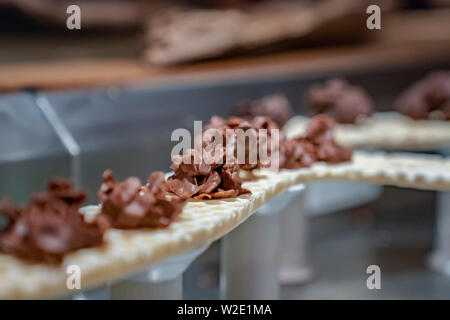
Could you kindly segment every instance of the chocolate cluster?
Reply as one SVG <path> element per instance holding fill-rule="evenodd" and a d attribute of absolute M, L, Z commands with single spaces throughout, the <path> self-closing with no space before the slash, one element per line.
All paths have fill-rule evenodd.
<path fill-rule="evenodd" d="M 238 117 L 232 117 L 227 120 L 213 115 L 209 125 L 205 126 L 203 131 L 202 146 L 207 149 L 211 146 L 215 145 L 215 132 L 222 138 L 221 142 L 228 152 L 233 154 L 237 158 L 239 158 L 239 149 L 243 150 L 245 161 L 239 162 L 239 167 L 244 170 L 252 170 L 258 168 L 270 167 L 271 163 L 270 160 L 273 152 L 277 152 L 285 139 L 284 135 L 280 130 L 277 124 L 268 117 L 259 116 L 255 117 L 250 120 L 246 120 Z M 263 148 L 267 151 L 263 158 L 259 151 L 256 155 L 256 159 L 251 159 L 250 154 L 254 150 L 250 150 L 252 147 L 250 140 L 257 141 L 253 147 L 257 150 Z M 239 129 L 249 137 L 245 140 L 239 140 L 237 133 Z M 272 140 L 272 135 L 275 134 L 273 130 L 277 131 L 278 138 Z M 236 133 L 230 137 L 231 136 L 227 136 L 227 131 Z M 264 130 L 264 135 L 260 134 L 260 130 Z"/>
<path fill-rule="evenodd" d="M 181 198 L 210 199 L 217 199 L 235 197 L 244 194 L 250 194 L 250 191 L 242 187 L 242 181 L 239 175 L 239 166 L 233 156 L 230 161 L 226 161 L 225 151 L 222 152 L 219 161 L 214 161 L 214 158 L 205 158 L 206 154 L 200 155 L 195 149 L 190 149 L 182 156 L 175 156 L 172 161 L 171 168 L 175 173 L 167 179 L 167 184 L 170 190 Z"/>
<path fill-rule="evenodd" d="M 321 161 L 332 163 L 346 162 L 351 160 L 351 150 L 337 144 L 334 137 L 335 121 L 329 116 L 322 114 L 312 118 L 304 136 L 291 139 L 287 139 L 283 133 L 278 130 L 278 139 L 273 143 L 270 138 L 274 129 L 279 130 L 279 128 L 269 117 L 256 117 L 249 121 L 235 117 L 226 120 L 219 117 L 211 117 L 211 124 L 205 127 L 203 139 L 203 147 L 207 147 L 213 141 L 212 136 L 208 133 L 208 129 L 213 128 L 219 132 L 227 148 L 231 147 L 225 136 L 226 129 L 241 129 L 245 131 L 251 129 L 252 134 L 258 134 L 261 129 L 267 130 L 268 138 L 267 149 L 268 159 L 273 152 L 276 152 L 278 164 L 279 168 L 293 169 L 311 166 L 314 162 Z M 246 154 L 244 163 L 239 163 L 239 167 L 244 170 L 251 170 L 270 166 L 270 162 L 263 162 L 258 158 L 256 163 L 249 163 L 249 152 L 250 144 L 243 141 Z M 259 148 L 261 141 L 257 138 L 258 144 L 254 147 Z M 234 145 L 236 151 L 237 145 Z"/>
<path fill-rule="evenodd" d="M 313 162 L 322 161 L 329 163 L 337 163 L 350 161 L 352 153 L 350 149 L 344 147 L 337 144 L 334 137 L 334 132 L 335 124 L 334 120 L 325 114 L 313 117 L 308 127 L 304 136 L 298 137 L 290 140 L 286 140 L 284 151 L 285 156 L 282 168 L 292 169 L 312 166 Z"/>
<path fill-rule="evenodd" d="M 113 228 L 127 229 L 134 228 L 161 228 L 169 226 L 181 212 L 184 205 L 184 201 L 178 197 L 167 198 L 168 189 L 163 172 L 154 172 L 148 177 L 147 184 L 143 186 L 138 178 L 134 177 L 130 177 L 120 182 L 116 181 L 110 170 L 106 170 L 103 174 L 103 182 L 98 192 L 98 197 L 102 207 L 100 216 L 106 218 Z"/>
<path fill-rule="evenodd" d="M 23 208 L 15 208 L 10 201 L 4 198 L 0 203 L 0 212 L 9 220 L 0 232 L 0 248 L 2 252 L 17 256 L 31 262 L 61 263 L 64 255 L 77 249 L 93 247 L 101 245 L 103 241 L 103 235 L 108 227 L 107 221 L 100 217 L 89 223 L 85 221 L 83 216 L 79 213 L 79 209 L 86 197 L 85 193 L 75 189 L 73 183 L 60 181 L 51 181 L 48 185 L 46 191 L 37 194 L 28 205 Z"/>
<path fill-rule="evenodd" d="M 340 79 L 331 79 L 322 84 L 312 85 L 307 94 L 308 103 L 313 111 L 317 113 L 322 113 L 329 112 L 339 123 L 353 123 L 360 117 L 369 117 L 374 111 L 374 103 L 367 93 L 362 87 L 351 85 L 347 81 Z"/>
<path fill-rule="evenodd" d="M 243 119 L 249 121 L 258 116 L 268 117 L 278 125 L 279 127 L 283 127 L 294 114 L 292 107 L 289 102 L 287 98 L 282 94 L 273 94 L 264 97 L 258 100 L 253 100 L 245 101 L 237 105 L 232 111 L 232 115 Z"/>
<path fill-rule="evenodd" d="M 437 118 L 448 120 L 450 120 L 450 71 L 434 71 L 426 76 L 425 78 L 417 82 L 407 89 L 398 99 L 396 105 L 396 110 L 401 113 L 413 119 L 425 119 L 432 118 L 432 113 L 437 114 Z"/>

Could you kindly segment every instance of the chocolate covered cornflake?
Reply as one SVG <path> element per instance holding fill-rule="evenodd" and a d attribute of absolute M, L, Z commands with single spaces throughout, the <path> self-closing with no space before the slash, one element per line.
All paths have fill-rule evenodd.
<path fill-rule="evenodd" d="M 172 160 L 171 169 L 175 172 L 167 181 L 168 188 L 181 198 L 212 199 L 233 197 L 250 192 L 242 187 L 242 182 L 239 174 L 241 169 L 250 170 L 269 167 L 271 163 L 261 161 L 260 157 L 261 147 L 267 148 L 265 153 L 272 162 L 271 153 L 275 153 L 278 164 L 278 168 L 294 169 L 311 166 L 314 162 L 323 161 L 330 163 L 337 163 L 351 160 L 351 150 L 338 145 L 334 138 L 334 132 L 335 123 L 328 115 L 319 115 L 312 119 L 305 136 L 289 140 L 279 131 L 279 127 L 268 117 L 256 117 L 250 120 L 246 120 L 236 117 L 225 119 L 215 116 L 211 118 L 211 123 L 205 127 L 201 139 L 201 153 L 194 149 L 190 149 L 183 155 L 177 155 Z M 254 140 L 253 144 L 243 139 L 239 142 L 236 131 L 241 130 L 248 137 Z M 240 147 L 244 155 L 242 163 L 238 161 L 237 155 Z M 266 143 L 261 145 L 263 137 L 259 135 L 263 129 L 266 136 Z M 256 161 L 250 161 L 251 153 L 257 153 Z M 277 139 L 270 139 L 275 134 L 273 130 L 277 130 Z"/>
<path fill-rule="evenodd" d="M 415 83 L 405 90 L 405 91 L 398 99 L 396 103 L 396 110 L 401 113 L 413 119 L 426 119 L 433 118 L 432 113 L 438 113 L 440 114 L 436 117 L 441 119 L 450 120 L 450 71 L 435 71 L 430 73 L 423 79 Z"/>
<path fill-rule="evenodd" d="M 167 180 L 167 184 L 170 190 L 181 198 L 210 199 L 217 199 L 235 197 L 244 194 L 252 194 L 249 190 L 242 188 L 242 181 L 239 175 L 239 166 L 233 157 L 227 164 L 224 152 L 219 161 L 215 161 L 200 155 L 195 149 L 190 149 L 182 156 L 175 156 L 172 161 L 171 168 L 175 173 Z"/>
<path fill-rule="evenodd" d="M 328 112 L 333 115 L 337 122 L 344 123 L 354 123 L 358 117 L 369 117 L 374 111 L 374 103 L 367 93 L 362 87 L 351 85 L 347 81 L 340 79 L 331 79 L 322 84 L 314 84 L 309 90 L 307 96 L 308 102 L 312 110 L 318 113 L 323 113 Z"/>
<path fill-rule="evenodd" d="M 282 165 L 283 168 L 291 169 L 311 166 L 314 162 L 321 161 L 329 163 L 337 163 L 349 161 L 351 160 L 351 150 L 337 144 L 334 137 L 335 121 L 323 113 L 312 118 L 304 136 L 285 141 L 285 161 Z"/>
<path fill-rule="evenodd" d="M 36 195 L 28 205 L 22 208 L 17 208 L 7 199 L 3 199 L 0 203 L 0 212 L 7 218 L 8 222 L 0 231 L 0 247 L 3 252 L 17 256 L 31 262 L 41 262 L 57 264 L 62 262 L 64 255 L 77 249 L 95 247 L 103 244 L 103 235 L 109 225 L 105 219 L 99 217 L 88 223 L 79 212 L 80 207 L 87 195 L 83 192 L 76 190 L 72 182 L 58 181 L 52 181 L 47 185 L 47 190 Z"/>
<path fill-rule="evenodd" d="M 242 102 L 235 107 L 232 111 L 233 116 L 239 117 L 245 120 L 249 121 L 258 116 L 269 117 L 273 121 L 280 127 L 284 126 L 293 115 L 294 113 L 292 107 L 289 102 L 287 98 L 282 94 L 273 94 L 261 98 L 257 100 L 251 100 Z"/>
<path fill-rule="evenodd" d="M 213 115 L 209 124 L 203 130 L 202 147 L 208 149 L 210 145 L 216 143 L 214 133 L 217 133 L 222 139 L 221 143 L 225 146 L 226 152 L 230 153 L 240 160 L 239 167 L 244 170 L 252 170 L 258 168 L 266 168 L 271 166 L 272 155 L 276 161 L 280 152 L 283 143 L 286 139 L 284 134 L 280 130 L 277 124 L 268 117 L 260 116 L 247 120 L 237 117 L 232 117 L 228 119 L 224 119 Z M 248 138 L 239 140 L 239 134 L 240 132 Z M 239 159 L 239 149 L 244 155 L 244 159 Z M 264 154 L 258 151 L 262 149 L 266 150 Z M 254 146 L 250 141 L 254 140 Z M 276 139 L 271 139 L 273 135 Z M 250 157 L 254 155 L 254 160 Z"/>
<path fill-rule="evenodd" d="M 163 172 L 154 172 L 148 177 L 147 184 L 143 186 L 138 178 L 134 177 L 130 177 L 122 181 L 116 181 L 110 170 L 106 170 L 103 174 L 103 182 L 98 192 L 98 197 L 102 207 L 100 215 L 108 220 L 113 228 L 125 229 L 136 228 L 163 228 L 169 226 L 181 212 L 184 205 L 184 201 L 176 196 L 171 198 L 167 196 L 168 189 Z"/>

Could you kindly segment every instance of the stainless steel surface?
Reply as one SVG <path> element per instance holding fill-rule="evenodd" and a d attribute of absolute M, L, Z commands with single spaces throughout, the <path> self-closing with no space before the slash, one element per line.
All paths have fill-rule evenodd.
<path fill-rule="evenodd" d="M 164 281 L 151 283 L 139 282 L 131 280 L 125 280 L 111 286 L 111 299 L 116 300 L 173 300 L 182 299 L 182 276 L 180 275 L 172 279 Z"/>
<path fill-rule="evenodd" d="M 308 195 L 306 200 L 306 205 L 308 209 L 307 215 L 316 215 L 333 213 L 345 209 L 359 206 L 374 200 L 379 197 L 383 190 L 383 186 L 363 182 L 343 181 L 324 181 L 312 183 L 308 185 Z M 328 197 L 322 197 L 325 193 Z"/>
<path fill-rule="evenodd" d="M 111 299 L 118 299 L 181 299 L 182 297 L 182 275 L 193 261 L 210 246 L 207 244 L 185 253 L 176 256 L 170 257 L 153 265 L 148 269 L 132 275 L 127 278 L 111 284 Z"/>
<path fill-rule="evenodd" d="M 43 115 L 36 107 L 34 96 L 35 95 L 25 93 L 21 94 L 13 94 L 0 96 L 0 151 L 0 163 L 10 162 L 42 157 L 50 155 L 60 155 L 63 151 L 59 142 L 55 134 Z"/>
<path fill-rule="evenodd" d="M 80 180 L 81 171 L 80 162 L 80 154 L 81 152 L 80 147 L 70 132 L 57 115 L 53 107 L 50 103 L 45 95 L 38 94 L 35 98 L 35 101 L 38 107 L 52 128 L 58 139 L 70 156 L 70 168 L 71 178 L 74 182 L 76 186 L 80 186 L 81 181 Z"/>
<path fill-rule="evenodd" d="M 372 203 L 363 207 L 341 211 L 331 215 L 313 216 L 310 221 L 311 230 L 309 234 L 311 261 L 315 271 L 315 277 L 307 285 L 281 286 L 281 299 L 450 299 L 450 277 L 432 271 L 426 266 L 425 259 L 432 248 L 435 216 L 434 212 L 435 192 L 386 187 L 381 197 Z M 216 244 L 196 261 L 184 275 L 184 287 L 190 289 L 185 291 L 185 299 L 215 299 L 219 297 L 219 261 L 220 247 Z M 369 290 L 366 286 L 366 267 L 373 264 L 379 265 L 381 269 L 381 290 Z"/>
<path fill-rule="evenodd" d="M 221 241 L 222 244 L 220 261 L 221 265 L 220 288 L 222 299 L 279 299 L 278 269 L 279 269 L 279 212 L 276 211 L 271 214 L 256 214 L 252 216 L 224 237 Z"/>
<path fill-rule="evenodd" d="M 433 247 L 433 252 L 431 253 L 428 261 L 431 268 L 436 271 L 444 274 L 450 277 L 450 192 L 437 192 L 436 215 L 436 229 Z M 443 149 L 441 153 L 446 156 L 450 156 L 450 147 Z"/>
<path fill-rule="evenodd" d="M 437 194 L 436 215 L 437 216 L 436 223 L 436 230 L 433 251 L 429 258 L 429 264 L 433 271 L 441 272 L 450 277 L 450 192 L 440 192 Z"/>
<path fill-rule="evenodd" d="M 314 272 L 311 263 L 311 257 L 309 240 L 310 222 L 308 218 L 309 208 L 306 201 L 311 194 L 310 185 L 298 193 L 289 205 L 281 217 L 280 248 L 282 248 L 280 256 L 279 280 L 281 284 L 300 284 L 305 283 L 311 280 Z"/>
<path fill-rule="evenodd" d="M 420 191 L 390 187 L 386 187 L 382 197 L 369 205 L 355 209 L 346 210 L 334 215 L 327 215 L 311 221 L 311 242 L 312 262 L 316 272 L 314 281 L 304 286 L 296 287 L 284 287 L 283 297 L 287 299 L 450 299 L 450 278 L 434 273 L 426 267 L 426 258 L 431 249 L 433 238 L 435 214 L 434 210 L 435 192 Z M 365 284 L 369 275 L 365 271 L 369 265 L 378 265 L 381 270 L 381 290 L 369 290 Z"/>
<path fill-rule="evenodd" d="M 81 294 L 76 295 L 71 299 L 74 300 L 109 300 L 110 298 L 110 288 L 109 284 L 105 284 L 98 287 L 83 291 Z"/>
<path fill-rule="evenodd" d="M 29 196 L 33 193 L 44 188 L 47 181 L 50 177 L 67 177 L 71 174 L 68 163 L 69 155 L 59 141 L 46 119 L 36 106 L 33 95 L 23 94 L 6 95 L 0 96 L 0 195 L 8 195 L 15 201 L 22 203 L 26 202 Z"/>
<path fill-rule="evenodd" d="M 279 299 L 279 289 L 278 272 L 280 264 L 280 253 L 278 249 L 280 245 L 280 220 L 285 213 L 286 209 L 294 198 L 303 192 L 304 185 L 291 186 L 287 191 L 280 194 L 261 207 L 258 211 L 221 240 L 221 273 L 220 277 L 221 297 L 225 299 Z"/>

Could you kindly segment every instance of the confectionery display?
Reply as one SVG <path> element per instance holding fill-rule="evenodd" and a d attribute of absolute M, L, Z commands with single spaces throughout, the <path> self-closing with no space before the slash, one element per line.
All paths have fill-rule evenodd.
<path fill-rule="evenodd" d="M 0 273 L 0 298 L 43 298 L 64 293 L 64 266 L 74 262 L 86 269 L 84 277 L 85 285 L 94 286 L 113 279 L 138 268 L 182 252 L 191 246 L 211 242 L 230 231 L 259 207 L 290 186 L 300 183 L 332 179 L 355 180 L 423 189 L 450 190 L 450 160 L 427 155 L 353 153 L 334 141 L 334 121 L 326 115 L 319 115 L 312 120 L 303 136 L 291 139 L 280 136 L 279 144 L 283 160 L 278 172 L 257 164 L 238 165 L 234 157 L 231 163 L 219 164 L 210 159 L 202 159 L 197 165 L 193 160 L 198 155 L 195 150 L 189 150 L 184 154 L 173 158 L 171 168 L 174 173 L 166 180 L 162 172 L 151 172 L 146 185 L 142 185 L 138 178 L 131 177 L 117 182 L 109 169 L 103 173 L 103 182 L 98 192 L 99 206 L 80 208 L 85 196 L 68 182 L 50 182 L 46 191 L 35 196 L 30 204 L 22 209 L 16 208 L 6 200 L 1 201 L 1 214 L 7 217 L 8 222 L 0 232 L 1 255 L 0 260 L 3 266 Z M 215 127 L 220 132 L 231 128 L 264 129 L 275 130 L 279 127 L 268 118 L 257 117 L 249 121 L 234 117 L 229 119 L 214 117 L 204 131 Z M 7 280 L 14 274 L 25 272 L 31 284 Z M 241 178 L 241 171 L 252 171 L 252 179 Z M 48 282 L 42 277 L 49 273 L 54 274 L 53 281 Z M 225 143 L 221 148 L 225 153 L 229 145 Z M 205 135 L 201 140 L 208 142 L 209 135 Z M 31 285 L 27 290 L 23 285 Z"/>
<path fill-rule="evenodd" d="M 150 317 L 188 319 L 240 317 L 289 318 L 307 312 L 293 300 L 409 300 L 450 299 L 450 26 L 450 8 L 446 0 L 397 1 L 333 0 L 0 0 L 0 300 L 44 300 L 24 309 L 25 302 L 2 302 L 2 312 L 30 310 L 37 315 L 52 313 L 51 304 L 68 303 L 57 300 L 107 300 L 113 307 L 80 302 L 74 310 L 92 316 L 84 307 L 103 313 L 151 312 Z M 119 300 L 147 300 L 123 308 Z"/>

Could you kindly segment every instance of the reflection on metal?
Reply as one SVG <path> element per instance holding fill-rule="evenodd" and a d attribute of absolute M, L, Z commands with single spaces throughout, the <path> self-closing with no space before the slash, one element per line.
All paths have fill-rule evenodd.
<path fill-rule="evenodd" d="M 110 289 L 108 284 L 104 284 L 96 288 L 90 289 L 85 291 L 80 294 L 74 296 L 72 300 L 109 300 L 110 296 Z"/>
<path fill-rule="evenodd" d="M 111 299 L 126 300 L 177 300 L 182 299 L 182 275 L 179 275 L 172 279 L 164 281 L 148 283 L 149 282 L 143 282 L 135 281 L 131 279 L 122 281 L 112 286 Z"/>
<path fill-rule="evenodd" d="M 67 178 L 70 174 L 69 164 L 70 156 L 37 106 L 33 95 L 29 93 L 19 93 L 21 94 L 1 95 L 0 99 L 0 196 L 9 196 L 14 202 L 22 204 L 26 203 L 31 195 L 38 190 L 42 190 L 49 178 L 56 176 Z"/>
<path fill-rule="evenodd" d="M 450 276 L 450 192 L 437 192 L 436 215 L 436 226 L 433 251 L 429 258 L 428 263 L 432 270 L 443 273 Z M 450 156 L 450 147 L 442 150 L 442 153 L 447 156 Z"/>
<path fill-rule="evenodd" d="M 81 186 L 81 178 L 80 155 L 81 151 L 79 146 L 75 139 L 55 112 L 53 107 L 45 95 L 38 95 L 36 99 L 36 103 L 39 108 L 42 112 L 58 137 L 61 142 L 69 153 L 71 157 L 71 175 L 72 179 L 77 186 Z"/>
<path fill-rule="evenodd" d="M 375 200 L 380 196 L 383 190 L 383 186 L 363 182 L 343 181 L 322 181 L 309 184 L 307 194 L 308 194 L 307 199 L 305 199 L 308 212 L 307 213 L 308 216 L 314 215 L 313 216 L 332 213 L 362 205 Z"/>
<path fill-rule="evenodd" d="M 292 192 L 287 191 L 279 195 L 260 208 L 257 212 L 222 239 L 221 246 L 220 290 L 222 299 L 279 299 L 279 288 L 278 275 L 281 249 L 279 245 L 280 229 L 280 215 L 289 203 L 305 186 L 302 185 L 292 187 Z"/>
<path fill-rule="evenodd" d="M 222 239 L 221 248 L 220 286 L 222 299 L 275 299 L 279 298 L 279 288 L 277 274 L 278 274 L 279 260 L 278 240 L 279 232 L 278 215 L 276 210 L 274 214 L 254 215 Z"/>
<path fill-rule="evenodd" d="M 313 270 L 310 261 L 309 244 L 308 240 L 309 228 L 307 213 L 308 208 L 306 202 L 309 191 L 309 185 L 307 188 L 298 190 L 292 189 L 288 190 L 296 197 L 291 202 L 285 212 L 281 217 L 281 238 L 280 242 L 281 256 L 281 260 L 279 274 L 279 279 L 281 284 L 289 285 L 300 284 L 310 281 L 313 275 Z"/>
<path fill-rule="evenodd" d="M 437 206 L 435 239 L 434 250 L 429 259 L 429 265 L 433 270 L 444 273 L 450 276 L 450 192 L 439 192 L 437 196 Z"/>
<path fill-rule="evenodd" d="M 116 283 L 111 284 L 111 299 L 138 299 L 142 300 L 153 299 L 182 299 L 182 275 L 192 262 L 208 248 L 209 243 L 195 250 L 182 254 L 168 258 L 152 266 L 146 270 L 142 271 Z"/>

